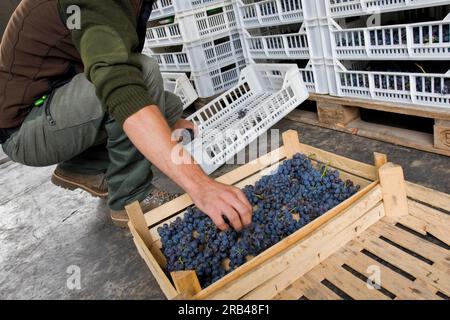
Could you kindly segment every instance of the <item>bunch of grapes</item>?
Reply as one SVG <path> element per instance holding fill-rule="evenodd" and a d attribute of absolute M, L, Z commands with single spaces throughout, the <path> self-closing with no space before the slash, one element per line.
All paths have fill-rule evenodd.
<path fill-rule="evenodd" d="M 254 186 L 247 186 L 242 190 L 254 208 L 252 224 L 241 232 L 237 232 L 231 229 L 223 232 L 216 227 L 210 218 L 198 209 L 193 207 L 188 209 L 183 218 L 178 217 L 173 223 L 164 225 L 158 229 L 162 244 L 162 250 L 167 260 L 167 271 L 195 270 L 203 287 L 210 285 L 220 279 L 246 262 L 306 225 L 340 203 L 349 198 L 359 190 L 359 186 L 355 186 L 351 181 L 341 181 L 338 172 L 330 169 L 322 163 L 315 167 L 310 158 L 297 153 L 293 158 L 282 163 L 276 172 L 271 175 L 262 177 Z"/>

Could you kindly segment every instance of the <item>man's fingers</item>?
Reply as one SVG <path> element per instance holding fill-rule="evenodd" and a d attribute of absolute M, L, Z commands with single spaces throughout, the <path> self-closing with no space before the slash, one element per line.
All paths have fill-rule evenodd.
<path fill-rule="evenodd" d="M 225 221 L 220 211 L 218 211 L 213 214 L 212 213 L 211 218 L 216 226 L 222 231 L 224 231 L 228 230 L 229 226 L 228 225 Z"/>
<path fill-rule="evenodd" d="M 224 206 L 222 210 L 223 213 L 227 218 L 233 228 L 237 231 L 241 231 L 243 227 L 239 214 L 235 211 L 233 207 L 227 204 L 227 205 Z"/>
<path fill-rule="evenodd" d="M 239 198 L 238 194 L 231 194 L 228 198 L 229 204 L 233 207 L 234 207 L 239 215 L 243 225 L 245 226 L 249 226 L 251 224 L 252 220 L 251 209 Z"/>

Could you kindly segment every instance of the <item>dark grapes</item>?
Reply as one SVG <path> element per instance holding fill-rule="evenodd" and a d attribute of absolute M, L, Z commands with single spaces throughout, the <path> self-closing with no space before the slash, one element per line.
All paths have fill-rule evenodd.
<path fill-rule="evenodd" d="M 167 271 L 195 270 L 203 287 L 210 285 L 220 279 L 246 262 L 293 233 L 350 197 L 360 189 L 350 181 L 343 182 L 339 177 L 339 173 L 320 163 L 315 167 L 310 158 L 297 153 L 294 158 L 283 162 L 273 175 L 264 176 L 252 186 L 247 186 L 242 190 L 254 209 L 252 220 L 252 225 L 239 233 L 231 229 L 221 232 L 214 224 L 210 218 L 195 207 L 189 208 L 183 218 L 179 217 L 169 225 L 165 224 L 158 229 L 162 244 L 162 251 L 167 261 Z"/>

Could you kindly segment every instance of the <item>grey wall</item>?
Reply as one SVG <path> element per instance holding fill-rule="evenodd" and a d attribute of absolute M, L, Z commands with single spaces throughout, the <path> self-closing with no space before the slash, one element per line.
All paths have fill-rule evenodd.
<path fill-rule="evenodd" d="M 20 0 L 0 0 L 0 42 L 2 37 L 2 36 L 10 17 L 12 13 L 16 7 L 20 2 Z"/>

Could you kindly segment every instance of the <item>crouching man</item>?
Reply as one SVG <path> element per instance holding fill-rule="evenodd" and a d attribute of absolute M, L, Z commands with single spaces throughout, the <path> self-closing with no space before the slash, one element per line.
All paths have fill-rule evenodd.
<path fill-rule="evenodd" d="M 192 123 L 182 119 L 182 102 L 174 94 L 164 91 L 163 80 L 157 64 L 153 59 L 141 54 L 145 39 L 146 27 L 153 1 L 135 0 L 22 0 L 11 18 L 0 45 L 0 142 L 5 153 L 14 161 L 30 166 L 38 167 L 58 164 L 51 181 L 55 184 L 71 190 L 81 188 L 95 196 L 106 198 L 114 222 L 123 226 L 128 220 L 123 207 L 132 202 L 139 201 L 143 210 L 147 211 L 155 207 L 155 189 L 152 185 L 152 163 L 188 193 L 199 208 L 210 216 L 221 230 L 229 228 L 226 219 L 236 231 L 251 223 L 251 205 L 239 189 L 218 183 L 206 176 L 186 152 L 181 154 L 182 161 L 172 161 L 171 155 L 176 143 L 171 138 L 173 129 L 194 128 Z"/>

